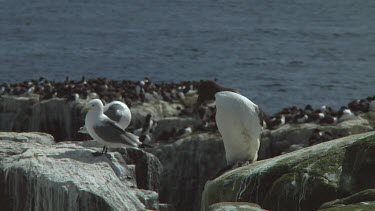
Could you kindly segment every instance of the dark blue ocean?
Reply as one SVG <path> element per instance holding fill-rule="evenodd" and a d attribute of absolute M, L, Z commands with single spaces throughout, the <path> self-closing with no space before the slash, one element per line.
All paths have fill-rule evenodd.
<path fill-rule="evenodd" d="M 218 0 L 192 1 L 162 0 L 114 0 L 110 1 L 88 0 L 0 0 L 0 82 L 17 82 L 42 76 L 53 80 L 64 80 L 67 75 L 72 79 L 103 77 L 122 80 L 127 79 L 137 80 L 147 76 L 156 81 L 172 81 L 210 79 L 217 78 L 223 85 L 235 88 L 259 105 L 268 113 L 273 113 L 286 106 L 311 104 L 317 106 L 325 104 L 337 108 L 353 99 L 366 97 L 375 94 L 375 0 L 329 0 L 237 1 Z"/>

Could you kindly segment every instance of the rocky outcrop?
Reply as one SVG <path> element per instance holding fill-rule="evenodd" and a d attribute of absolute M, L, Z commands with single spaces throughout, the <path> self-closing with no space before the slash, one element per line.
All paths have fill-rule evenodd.
<path fill-rule="evenodd" d="M 109 147 L 110 151 L 115 151 L 120 153 L 127 165 L 135 165 L 134 172 L 135 170 L 135 180 L 136 178 L 138 188 L 147 190 L 151 190 L 159 193 L 160 185 L 160 177 L 163 170 L 163 166 L 156 156 L 152 154 L 145 151 L 140 149 L 130 148 L 115 148 Z M 80 146 L 88 148 L 100 148 L 104 146 L 93 140 L 87 140 L 89 141 L 77 142 L 61 142 L 57 144 L 71 143 Z"/>
<path fill-rule="evenodd" d="M 81 136 L 77 133 L 78 129 L 84 124 L 84 118 L 81 113 L 82 107 L 84 105 L 78 102 L 68 101 L 66 99 L 58 98 L 53 98 L 53 99 L 41 101 L 40 103 L 33 105 L 30 117 L 30 121 L 29 126 L 27 131 L 36 131 L 48 133 L 53 135 L 57 141 L 76 140 Z"/>
<path fill-rule="evenodd" d="M 219 140 L 217 134 L 204 133 L 200 134 L 194 135 L 176 141 L 173 143 L 160 146 L 152 151 L 159 159 L 163 165 L 164 170 L 161 177 L 161 188 L 159 193 L 161 202 L 167 202 L 171 204 L 180 211 L 184 211 L 199 210 L 201 195 L 205 182 L 210 178 L 216 175 L 219 170 L 225 166 L 224 146 L 220 138 Z"/>
<path fill-rule="evenodd" d="M 39 102 L 39 98 L 22 97 L 10 96 L 0 96 L 0 131 L 16 131 L 14 132 L 28 131 L 29 124 L 29 120 L 32 110 L 32 106 L 38 102 Z"/>
<path fill-rule="evenodd" d="M 85 102 L 84 100 L 71 101 L 61 98 L 55 98 L 39 101 L 38 95 L 31 97 L 3 96 L 0 97 L 0 131 L 13 132 L 43 132 L 51 134 L 57 142 L 73 140 L 84 140 L 88 137 L 77 132 L 80 127 L 84 125 L 84 116 L 80 113 Z M 158 120 L 166 117 L 177 116 L 183 107 L 181 104 L 174 104 L 159 100 L 148 103 L 137 104 L 130 108 L 132 113 L 132 121 L 130 127 L 137 128 L 141 126 L 147 114 L 151 114 L 154 119 Z"/>
<path fill-rule="evenodd" d="M 370 116 L 366 119 L 361 117 L 356 118 L 351 120 L 344 121 L 335 125 L 319 125 L 314 123 L 294 124 L 287 124 L 273 131 L 267 130 L 263 132 L 261 147 L 259 153 L 259 160 L 274 157 L 280 155 L 284 153 L 293 151 L 307 147 L 311 145 L 311 138 L 315 130 L 330 134 L 327 140 L 332 140 L 337 138 L 344 137 L 350 135 L 372 131 L 375 129 L 371 123 L 369 122 L 373 120 Z"/>
<path fill-rule="evenodd" d="M 136 171 L 134 165 L 127 164 L 119 152 L 110 153 L 106 156 L 93 157 L 92 152 L 101 149 L 84 147 L 74 143 L 67 143 L 61 142 L 55 145 L 45 145 L 24 141 L 20 142 L 11 140 L 19 140 L 28 135 L 20 134 L 20 138 L 11 133 L 8 139 L 3 137 L 0 143 L 0 190 L 0 205 L 3 210 L 134 210 L 159 209 L 158 194 L 153 191 L 138 189 Z M 138 159 L 130 156 L 134 160 Z"/>
<path fill-rule="evenodd" d="M 135 150 L 116 149 L 120 154 L 114 153 L 120 161 L 124 159 L 130 172 L 134 172 L 135 184 L 140 188 L 155 191 L 160 191 L 161 202 L 168 203 L 173 203 L 173 207 L 179 210 L 198 210 L 200 206 L 201 192 L 206 181 L 215 175 L 225 164 L 224 150 L 220 134 L 216 132 L 212 133 L 204 133 L 194 130 L 202 124 L 200 120 L 192 116 L 186 117 L 179 116 L 185 105 L 192 105 L 196 99 L 186 97 L 181 103 L 170 103 L 159 100 L 143 103 L 133 104 L 131 108 L 132 118 L 130 129 L 140 128 L 146 116 L 149 112 L 158 123 L 152 137 L 160 141 L 156 146 L 151 152 L 159 158 L 164 167 L 163 173 L 160 178 L 161 166 L 160 161 L 150 154 Z M 84 100 L 74 101 L 69 101 L 59 98 L 40 101 L 38 96 L 24 97 L 0 96 L 0 131 L 42 131 L 52 133 L 53 137 L 45 135 L 37 136 L 32 136 L 28 133 L 22 134 L 5 133 L 5 138 L 0 132 L 0 139 L 12 140 L 18 142 L 35 142 L 45 145 L 54 143 L 53 139 L 65 146 L 65 140 L 81 140 L 90 139 L 89 135 L 83 135 L 75 132 L 84 124 L 84 117 L 80 113 Z M 333 135 L 324 141 L 372 130 L 375 128 L 375 112 L 368 112 L 354 119 L 331 125 L 320 125 L 312 123 L 298 124 L 287 124 L 275 130 L 264 130 L 258 159 L 260 160 L 276 156 L 307 147 L 311 144 L 311 138 L 317 130 Z M 189 126 L 193 128 L 193 133 L 184 138 L 176 134 L 166 139 L 161 138 L 166 131 L 169 136 L 173 130 L 177 131 Z M 102 147 L 96 143 L 89 142 L 71 142 L 72 146 L 86 148 Z M 154 194 L 143 194 L 151 199 Z"/>
<path fill-rule="evenodd" d="M 375 208 L 375 189 L 368 189 L 352 195 L 341 199 L 337 199 L 333 201 L 324 204 L 319 208 L 322 210 L 335 210 L 344 209 L 342 208 L 348 209 L 349 207 L 356 206 L 358 210 L 359 209 L 362 208 L 360 209 L 370 210 L 370 208 Z"/>
<path fill-rule="evenodd" d="M 83 105 L 77 102 L 67 101 L 66 99 L 56 98 L 41 101 L 36 97 L 32 98 L 28 97 L 2 96 L 0 99 L 0 130 L 10 132 L 45 132 L 53 135 L 56 141 L 71 140 L 78 140 L 83 137 L 76 131 L 84 124 L 84 120 L 80 112 Z"/>
<path fill-rule="evenodd" d="M 137 184 L 138 188 L 143 189 L 159 192 L 160 188 L 160 182 L 161 178 L 160 177 L 163 171 L 163 167 L 160 161 L 152 154 L 139 149 L 131 148 L 117 148 L 123 157 L 127 164 L 135 164 L 135 172 Z"/>
<path fill-rule="evenodd" d="M 375 177 L 373 170 L 375 167 L 375 132 L 368 132 L 334 140 L 303 149 L 266 160 L 259 161 L 244 167 L 228 172 L 216 179 L 206 183 L 202 198 L 202 210 L 207 210 L 210 205 L 220 202 L 234 202 L 239 201 L 259 204 L 262 208 L 272 210 L 317 210 L 322 204 L 336 199 L 343 198 L 367 189 L 375 187 Z"/>
<path fill-rule="evenodd" d="M 160 100 L 150 102 L 146 103 L 138 104 L 130 108 L 132 115 L 132 120 L 131 124 L 136 127 L 137 127 L 141 126 L 147 114 L 151 114 L 151 115 L 154 120 L 158 120 L 162 119 L 166 117 L 177 116 L 184 107 L 183 105 L 175 103 L 170 103 Z"/>
<path fill-rule="evenodd" d="M 26 133 L 6 132 L 0 132 L 0 140 L 5 140 L 17 142 L 26 143 L 37 143 L 45 145 L 48 145 L 55 144 L 55 142 L 53 136 L 49 134 L 37 132 Z"/>
<path fill-rule="evenodd" d="M 184 127 L 189 127 L 194 128 L 199 126 L 202 122 L 201 120 L 194 118 L 169 117 L 159 120 L 158 122 L 154 132 L 152 134 L 154 139 L 157 140 L 165 141 L 162 136 L 166 133 L 171 134 L 174 129 L 175 133 L 176 133 L 180 130 L 186 128 Z"/>

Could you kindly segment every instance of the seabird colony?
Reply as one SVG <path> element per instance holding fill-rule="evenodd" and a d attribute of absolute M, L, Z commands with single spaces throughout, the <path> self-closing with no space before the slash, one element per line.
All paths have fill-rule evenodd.
<path fill-rule="evenodd" d="M 133 103 L 154 100 L 152 99 L 184 104 L 185 97 L 195 95 L 197 88 L 202 81 L 184 81 L 180 83 L 155 83 L 147 78 L 140 81 L 117 80 L 109 80 L 105 78 L 101 78 L 86 80 L 83 76 L 82 79 L 77 81 L 67 79 L 62 82 L 57 82 L 43 78 L 16 83 L 4 83 L 0 84 L 0 96 L 10 95 L 23 96 L 36 95 L 41 100 L 50 99 L 55 97 L 62 98 L 66 98 L 68 102 L 77 102 L 81 99 L 88 101 L 94 98 L 99 98 L 105 103 L 115 100 L 124 101 L 130 108 Z M 313 123 L 325 125 L 328 124 L 335 124 L 349 119 L 356 118 L 359 114 L 371 111 L 375 111 L 375 96 L 371 96 L 364 99 L 360 99 L 354 100 L 336 111 L 328 106 L 324 106 L 314 109 L 311 105 L 307 105 L 303 108 L 299 108 L 295 106 L 284 108 L 279 112 L 268 117 L 263 114 L 263 127 L 272 130 L 276 129 L 285 124 Z M 199 114 L 202 118 L 203 124 L 192 130 L 217 131 L 215 116 L 216 109 L 209 105 L 205 105 L 196 110 L 188 106 L 180 110 L 180 117 L 192 116 Z M 179 132 L 177 128 L 169 133 L 164 133 L 160 136 L 161 140 L 174 140 Z"/>

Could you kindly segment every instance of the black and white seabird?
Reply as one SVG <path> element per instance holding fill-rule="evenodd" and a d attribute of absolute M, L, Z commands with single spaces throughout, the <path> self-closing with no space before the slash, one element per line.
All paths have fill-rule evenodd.
<path fill-rule="evenodd" d="M 253 162 L 257 160 L 259 147 L 260 147 L 260 138 L 262 130 L 262 126 L 261 123 L 263 122 L 260 118 L 260 111 L 257 105 L 255 104 L 247 98 L 237 93 L 232 89 L 221 86 L 213 81 L 203 81 L 200 85 L 198 91 L 198 104 L 200 104 L 207 100 L 215 100 L 216 106 L 216 121 L 219 131 L 223 138 L 226 156 L 226 158 L 228 165 L 232 165 L 238 162 Z"/>
<path fill-rule="evenodd" d="M 78 102 L 79 100 L 79 94 L 78 93 L 74 93 L 72 94 L 67 97 L 67 101 L 72 102 Z"/>
<path fill-rule="evenodd" d="M 270 119 L 269 120 L 267 124 L 268 129 L 276 129 L 280 127 L 286 123 L 286 118 L 284 114 L 279 115 L 275 116 Z"/>
<path fill-rule="evenodd" d="M 148 136 L 149 137 L 151 141 L 151 135 L 155 129 L 157 125 L 157 122 L 153 120 L 152 121 L 152 116 L 151 114 L 147 114 L 147 115 L 144 122 L 142 127 L 134 131 L 134 134 L 140 137 L 144 136 Z"/>
<path fill-rule="evenodd" d="M 323 117 L 323 118 L 319 120 L 319 124 L 336 124 L 337 122 L 337 117 L 333 116 L 329 114 L 328 114 Z"/>
<path fill-rule="evenodd" d="M 178 139 L 186 137 L 192 134 L 193 132 L 192 128 L 189 126 L 185 126 L 187 127 L 182 128 L 178 131 L 177 132 L 176 137 L 177 135 Z"/>

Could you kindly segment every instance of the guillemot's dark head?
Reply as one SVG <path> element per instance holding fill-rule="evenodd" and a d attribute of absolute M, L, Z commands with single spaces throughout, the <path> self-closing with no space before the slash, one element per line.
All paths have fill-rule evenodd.
<path fill-rule="evenodd" d="M 202 81 L 199 86 L 198 89 L 198 97 L 197 104 L 199 105 L 208 100 L 215 100 L 215 95 L 217 92 L 224 91 L 228 91 L 237 92 L 233 89 L 224 87 L 211 80 L 206 80 L 208 81 Z"/>

